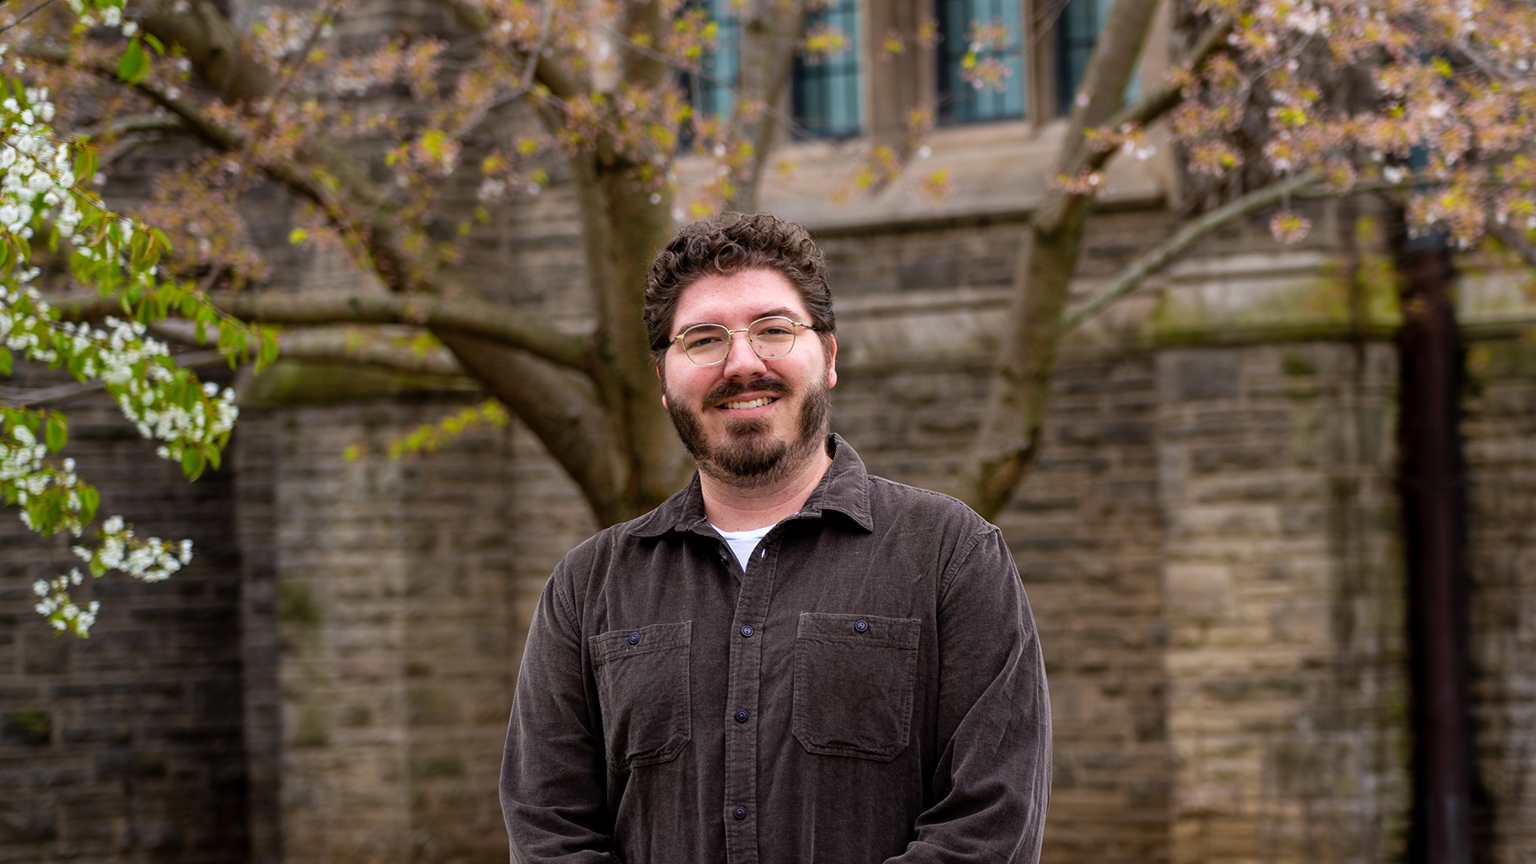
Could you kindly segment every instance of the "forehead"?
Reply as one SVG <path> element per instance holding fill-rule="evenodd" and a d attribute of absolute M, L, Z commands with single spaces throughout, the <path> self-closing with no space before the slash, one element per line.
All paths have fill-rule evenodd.
<path fill-rule="evenodd" d="M 732 327 L 743 326 L 756 318 L 771 314 L 788 314 L 796 320 L 808 323 L 808 313 L 799 291 L 779 272 L 765 269 L 749 269 L 728 276 L 710 275 L 695 281 L 680 293 L 674 319 L 674 332 L 699 323 L 717 323 Z"/>

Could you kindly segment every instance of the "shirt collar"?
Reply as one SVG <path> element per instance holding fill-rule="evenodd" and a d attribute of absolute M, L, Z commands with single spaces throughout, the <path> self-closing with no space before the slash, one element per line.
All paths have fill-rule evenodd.
<path fill-rule="evenodd" d="M 794 518 L 820 518 L 827 510 L 842 513 L 867 532 L 873 530 L 869 499 L 869 478 L 863 462 L 851 446 L 837 434 L 832 433 L 828 445 L 833 461 L 799 513 Z M 626 533 L 640 537 L 657 537 L 669 531 L 690 532 L 706 522 L 699 476 L 696 472 L 689 484 L 650 513 L 634 521 Z"/>

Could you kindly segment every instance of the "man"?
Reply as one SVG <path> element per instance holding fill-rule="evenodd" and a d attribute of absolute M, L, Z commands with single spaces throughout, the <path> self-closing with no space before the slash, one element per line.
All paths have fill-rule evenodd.
<path fill-rule="evenodd" d="M 829 431 L 829 390 L 837 383 L 835 325 L 822 255 L 802 227 L 767 215 L 726 214 L 682 228 L 654 262 L 646 287 L 645 317 L 667 408 L 699 471 L 690 485 L 648 515 L 603 531 L 567 554 L 546 585 L 531 628 L 515 696 L 500 789 L 515 862 L 737 863 L 1036 862 L 1049 794 L 1051 728 L 1042 659 L 1027 601 L 1000 532 L 955 499 L 867 475 L 852 447 Z"/>

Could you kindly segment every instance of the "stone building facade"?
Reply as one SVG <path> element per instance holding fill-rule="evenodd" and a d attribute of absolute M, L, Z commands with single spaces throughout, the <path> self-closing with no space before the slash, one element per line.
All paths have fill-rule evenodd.
<path fill-rule="evenodd" d="M 251 385 L 228 467 L 188 486 L 94 396 L 76 397 L 71 452 L 103 486 L 103 505 L 152 533 L 193 537 L 199 553 L 189 570 L 158 586 L 104 578 L 89 589 L 106 607 L 91 641 L 52 637 L 29 608 L 31 579 L 67 563 L 67 552 L 0 521 L 0 860 L 328 861 L 503 861 L 505 850 L 494 781 L 522 633 L 551 564 L 596 527 L 570 484 L 521 427 L 482 432 L 431 458 L 392 462 L 377 444 L 474 396 L 353 370 L 287 369 Z M 1191 257 L 1145 296 L 1074 340 L 1056 385 L 1044 457 L 1000 522 L 1042 626 L 1056 731 L 1055 785 L 1044 858 L 1052 862 L 1381 861 L 1403 856 L 1409 791 L 1403 566 L 1394 490 L 1395 349 L 1378 328 L 1338 319 L 1340 281 L 1323 277 L 1327 248 L 1284 252 L 1239 231 Z M 997 219 L 822 229 L 839 292 L 841 374 L 833 421 L 879 474 L 943 489 L 977 420 L 1019 222 Z M 1529 861 L 1536 796 L 1532 791 L 1533 522 L 1536 464 L 1536 351 L 1492 288 L 1469 276 L 1463 301 L 1472 340 L 1465 434 L 1469 461 L 1478 844 L 1488 861 Z M 1156 232 L 1161 211 L 1131 207 L 1098 218 L 1081 276 L 1085 292 Z M 529 243 L 530 273 L 557 273 L 579 250 Z"/>
<path fill-rule="evenodd" d="M 225 467 L 189 486 L 94 394 L 73 397 L 70 454 L 101 488 L 104 512 L 121 512 L 144 533 L 193 538 L 198 557 L 171 581 L 148 586 L 109 576 L 86 589 L 105 606 L 90 641 L 54 637 L 32 611 L 31 581 L 70 564 L 66 546 L 37 540 L 6 510 L 0 517 L 0 864 L 62 860 L 316 864 L 501 862 L 507 853 L 494 784 L 523 634 L 550 567 L 597 527 L 573 486 L 523 427 L 482 430 L 434 456 L 395 462 L 382 453 L 389 439 L 480 397 L 472 388 L 351 369 L 280 364 L 261 379 L 239 381 L 243 411 Z M 1072 337 L 1057 377 L 1042 459 L 999 521 L 1042 629 L 1055 730 L 1055 782 L 1044 852 L 1045 862 L 1371 862 L 1403 859 L 1411 788 L 1404 564 L 1394 482 L 1397 376 L 1392 291 L 1343 267 L 1356 224 L 1324 207 L 1310 246 L 1279 250 L 1260 227 L 1235 226 Z M 800 177 L 768 191 L 766 207 L 807 222 L 827 251 L 838 301 L 840 383 L 834 394 L 834 424 L 878 474 L 943 490 L 978 422 L 1023 220 L 1040 193 L 1061 125 L 1020 122 L 935 132 L 930 165 L 949 171 L 953 196 L 935 204 L 897 182 L 873 200 L 830 206 L 823 194 L 851 157 L 836 145 L 795 144 Z M 1479 859 L 1511 864 L 1536 858 L 1536 378 L 1536 308 L 1525 277 L 1494 265 L 1466 270 L 1459 302 L 1470 345 L 1464 431 L 1468 458 L 1476 841 Z M 557 324 L 582 320 L 580 220 L 557 186 L 476 229 L 474 254 L 486 296 L 536 309 Z M 1104 208 L 1092 223 L 1075 290 L 1086 297 L 1173 225 L 1178 191 L 1167 161 L 1111 171 Z M 359 278 L 332 261 L 287 250 L 278 265 L 306 290 L 339 287 Z M 911 75 L 875 79 L 868 98 L 894 116 L 901 90 L 925 87 Z"/>

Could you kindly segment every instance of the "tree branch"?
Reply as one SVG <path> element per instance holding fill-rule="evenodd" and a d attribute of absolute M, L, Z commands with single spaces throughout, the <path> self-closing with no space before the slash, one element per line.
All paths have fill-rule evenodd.
<path fill-rule="evenodd" d="M 582 83 L 574 79 L 550 57 L 543 57 L 552 15 L 553 3 L 546 2 L 540 38 L 535 51 L 525 55 L 530 62 L 532 74 L 537 82 L 542 85 L 555 97 L 561 100 L 568 100 L 577 96 L 582 92 Z M 459 0 L 450 0 L 447 4 L 460 25 L 470 32 L 477 35 L 483 34 L 494 24 L 483 10 L 475 5 Z M 520 87 L 526 87 L 525 81 Z"/>
<path fill-rule="evenodd" d="M 1102 125 L 1118 111 L 1151 27 L 1157 0 L 1125 0 L 1114 5 L 1101 31 L 1083 77 L 1083 81 L 1056 164 L 1057 173 L 1073 176 L 1081 172 L 1086 148 L 1085 131 Z M 1044 235 L 1054 235 L 1084 218 L 1093 198 L 1092 193 L 1069 192 L 1052 183 L 1031 218 L 1036 231 Z"/>
<path fill-rule="evenodd" d="M 399 247 L 394 208 L 366 179 L 367 171 L 354 163 L 344 148 L 319 139 L 301 149 L 301 154 L 326 167 L 326 176 L 297 160 L 275 160 L 258 164 L 265 175 L 319 207 L 331 223 L 341 230 L 371 267 L 394 291 L 444 294 L 445 287 L 430 279 L 414 257 Z M 137 93 L 181 120 L 186 128 L 208 145 L 227 152 L 244 152 L 248 142 L 243 134 L 213 121 L 188 99 L 172 96 L 147 80 L 131 86 Z M 29 49 L 28 56 L 62 65 L 71 61 L 68 53 L 57 48 Z M 118 82 L 116 68 L 104 62 L 93 62 L 85 68 L 107 81 Z M 238 80 L 250 87 L 249 75 L 241 75 Z M 338 194 L 332 187 L 344 188 L 348 195 Z"/>
<path fill-rule="evenodd" d="M 1323 171 L 1316 169 L 1250 192 L 1202 216 L 1185 226 L 1167 240 L 1145 253 L 1125 268 L 1110 286 L 1094 296 L 1063 317 L 1060 328 L 1063 334 L 1072 330 L 1110 305 L 1135 290 L 1144 280 L 1163 269 L 1192 245 L 1229 223 L 1279 201 L 1323 179 Z"/>
<path fill-rule="evenodd" d="M 634 502 L 626 501 L 622 451 L 613 426 L 590 379 L 564 371 L 521 352 L 463 333 L 446 329 L 435 331 L 466 369 L 485 384 L 488 390 L 523 421 L 580 488 L 600 523 L 607 526 L 636 516 L 649 506 L 636 508 Z"/>
<path fill-rule="evenodd" d="M 1053 182 L 1034 211 L 1022 237 L 1015 269 L 1009 324 L 997 358 L 980 428 L 955 480 L 955 494 L 990 519 L 1003 508 L 1038 456 L 1040 441 L 1073 274 L 1080 259 L 1083 235 L 1095 200 L 1092 193 L 1069 191 Z M 1056 163 L 1057 172 L 1071 176 L 1106 163 L 1114 151 L 1097 152 L 1087 146 L 1085 131 L 1130 116 L 1150 118 L 1171 109 L 1183 95 L 1167 86 L 1132 108 L 1129 115 L 1122 107 L 1124 94 L 1151 27 L 1156 0 L 1122 0 L 1114 5 L 1087 66 L 1083 85 Z M 1202 61 L 1224 41 L 1228 24 L 1219 21 L 1202 36 L 1186 62 Z"/>
<path fill-rule="evenodd" d="M 10 407 L 19 407 L 51 403 L 85 393 L 94 392 L 105 388 L 105 383 L 100 378 L 84 382 L 75 382 L 38 389 L 0 387 L 0 403 Z M 192 368 L 227 363 L 225 356 L 217 351 L 202 351 L 177 355 L 173 358 L 179 367 Z"/>
<path fill-rule="evenodd" d="M 1174 82 L 1166 81 L 1133 105 L 1124 108 L 1107 120 L 1103 125 L 1117 129 L 1129 123 L 1144 127 L 1158 120 L 1183 101 L 1182 88 Z M 1224 13 L 1211 23 L 1176 65 L 1187 70 L 1195 70 L 1225 45 L 1234 25 L 1233 19 Z M 1070 175 L 1082 170 L 1096 170 L 1102 167 L 1115 152 L 1113 148 L 1101 151 L 1088 148 L 1082 141 L 1072 158 L 1078 169 L 1062 172 Z"/>
<path fill-rule="evenodd" d="M 256 162 L 266 176 L 319 207 L 329 221 L 343 232 L 358 254 L 393 291 L 443 294 L 450 287 L 440 283 L 441 275 L 432 263 L 407 250 L 400 235 L 400 220 L 396 209 L 348 148 L 319 131 L 301 147 L 295 159 Z M 170 0 L 161 0 L 154 11 L 143 19 L 143 28 L 169 46 L 177 46 L 226 103 L 239 106 L 279 93 L 280 83 L 269 71 L 243 51 L 239 36 L 230 21 L 210 0 L 192 0 L 192 9 L 178 13 Z M 133 86 L 139 94 L 179 118 L 206 144 L 228 152 L 246 152 L 249 141 L 244 133 L 217 124 L 188 99 L 172 97 L 147 80 Z M 86 68 L 108 81 L 117 81 L 116 66 L 97 61 Z M 70 62 L 67 53 L 53 50 L 39 55 L 58 63 Z"/>
<path fill-rule="evenodd" d="M 102 137 L 151 132 L 179 132 L 187 130 L 182 118 L 156 112 L 145 112 L 131 115 L 119 116 L 106 123 L 74 130 L 74 134 L 78 136 Z"/>
<path fill-rule="evenodd" d="M 278 335 L 281 358 L 325 362 L 340 362 L 388 369 L 393 371 L 447 377 L 459 377 L 468 375 L 449 350 L 438 345 L 423 350 L 396 336 L 389 336 L 361 328 L 290 329 Z"/>
<path fill-rule="evenodd" d="M 504 345 L 525 350 L 543 359 L 577 371 L 587 372 L 593 352 L 590 338 L 561 333 L 539 319 L 507 305 L 471 298 L 450 299 L 429 295 L 370 294 L 360 295 L 217 292 L 207 295 L 213 306 L 241 320 L 259 323 L 295 325 L 350 324 L 401 324 L 438 328 L 450 328 Z M 83 292 L 47 299 L 65 320 L 95 319 L 123 312 L 119 298 Z"/>
<path fill-rule="evenodd" d="M 749 141 L 753 148 L 749 171 L 728 206 L 732 209 L 750 213 L 755 212 L 768 158 L 778 122 L 777 114 L 762 108 L 781 103 L 792 72 L 797 43 L 804 27 L 805 7 L 803 0 L 775 0 L 771 2 L 749 3 L 744 7 L 741 28 L 739 87 L 743 94 L 751 94 L 762 105 L 748 105 L 745 95 L 737 95 L 730 118 L 730 138 Z"/>
<path fill-rule="evenodd" d="M 190 6 L 178 11 L 176 0 L 159 0 L 153 11 L 142 19 L 141 25 L 145 31 L 156 36 L 168 47 L 179 44 L 186 57 L 223 99 L 230 104 L 248 103 L 271 94 L 277 85 L 273 76 L 264 64 L 254 60 L 242 49 L 240 34 L 226 15 L 211 0 L 190 0 Z"/>
<path fill-rule="evenodd" d="M 30 17 L 51 4 L 55 0 L 44 0 L 37 4 L 10 23 L 0 27 L 0 33 L 9 30 L 17 26 Z"/>

